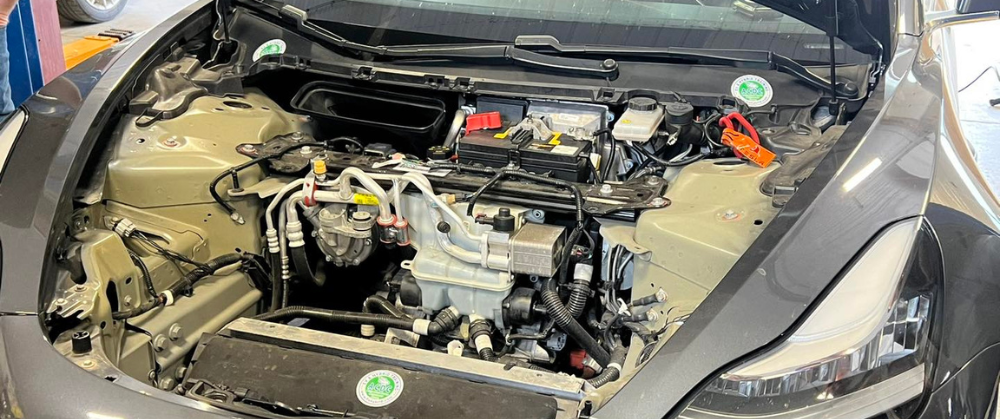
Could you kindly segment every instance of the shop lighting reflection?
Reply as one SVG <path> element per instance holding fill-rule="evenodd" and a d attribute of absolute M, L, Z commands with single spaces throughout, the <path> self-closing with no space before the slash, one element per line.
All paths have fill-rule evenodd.
<path fill-rule="evenodd" d="M 875 158 L 844 182 L 843 186 L 844 192 L 849 192 L 874 173 L 876 169 L 881 166 L 882 162 L 881 158 Z"/>

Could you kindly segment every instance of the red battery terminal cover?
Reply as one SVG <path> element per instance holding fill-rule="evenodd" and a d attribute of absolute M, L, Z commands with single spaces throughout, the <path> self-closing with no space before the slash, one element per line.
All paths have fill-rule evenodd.
<path fill-rule="evenodd" d="M 500 112 L 489 112 L 487 113 L 482 113 L 469 115 L 466 119 L 466 132 L 471 132 L 486 129 L 497 129 L 502 127 L 502 120 Z"/>

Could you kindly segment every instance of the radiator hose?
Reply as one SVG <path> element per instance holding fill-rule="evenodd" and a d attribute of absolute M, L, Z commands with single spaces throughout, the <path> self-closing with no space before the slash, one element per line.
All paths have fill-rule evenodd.
<path fill-rule="evenodd" d="M 349 312 L 350 311 L 331 310 L 302 306 L 292 306 L 256 316 L 255 319 L 265 321 L 275 321 L 289 318 L 304 317 L 336 323 L 340 323 L 356 325 L 370 325 L 380 327 L 388 327 L 412 331 L 422 335 L 437 335 L 455 329 L 460 323 L 460 317 L 457 309 L 453 307 L 446 308 L 437 314 L 433 321 L 423 319 L 401 318 L 388 314 Z"/>
<path fill-rule="evenodd" d="M 541 294 L 541 298 L 547 313 L 556 323 L 559 327 L 571 337 L 596 361 L 604 368 L 610 363 L 610 355 L 600 345 L 583 327 L 573 316 L 562 302 L 556 290 L 556 283 L 554 279 L 550 278 L 545 281 Z"/>
<path fill-rule="evenodd" d="M 410 317 L 385 298 L 378 295 L 373 295 L 368 297 L 364 300 L 362 312 L 365 313 L 372 313 L 376 308 L 384 313 L 391 315 L 398 318 L 405 318 Z"/>
<path fill-rule="evenodd" d="M 362 306 L 362 313 L 371 313 L 376 310 L 377 310 L 397 318 L 411 318 L 404 313 L 389 301 L 385 298 L 378 295 L 372 295 L 365 299 Z M 360 330 L 361 335 L 365 337 L 371 337 L 375 335 L 375 325 L 369 324 L 362 324 Z"/>

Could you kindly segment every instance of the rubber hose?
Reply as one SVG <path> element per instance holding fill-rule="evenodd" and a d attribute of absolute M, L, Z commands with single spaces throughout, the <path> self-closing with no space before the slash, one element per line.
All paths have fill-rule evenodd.
<path fill-rule="evenodd" d="M 480 358 L 485 361 L 492 362 L 496 362 L 500 359 L 495 354 L 492 348 L 483 348 L 478 351 Z"/>
<path fill-rule="evenodd" d="M 460 131 L 466 120 L 466 112 L 460 108 L 455 113 L 451 124 L 443 145 L 447 147 L 452 147 L 456 142 L 459 135 Z"/>
<path fill-rule="evenodd" d="M 274 321 L 287 318 L 304 317 L 336 323 L 341 323 L 359 325 L 364 324 L 408 330 L 412 330 L 414 320 L 397 318 L 387 314 L 365 313 L 321 309 L 304 306 L 290 306 L 271 313 L 267 313 L 256 316 L 255 319 L 265 321 Z"/>
<path fill-rule="evenodd" d="M 627 352 L 623 345 L 619 344 L 613 352 L 609 365 L 615 365 L 620 368 L 605 366 L 604 370 L 597 376 L 589 380 L 587 382 L 596 388 L 601 387 L 609 383 L 616 381 L 621 376 L 620 366 L 624 364 Z"/>
<path fill-rule="evenodd" d="M 280 257 L 276 254 L 271 256 L 271 274 L 272 286 L 271 303 L 269 308 L 269 312 L 272 312 L 280 308 L 281 304 L 283 291 L 281 274 Z"/>
<path fill-rule="evenodd" d="M 488 321 L 480 319 L 472 322 L 469 327 L 469 341 L 476 345 L 477 352 L 482 360 L 491 362 L 495 362 L 500 358 L 494 353 L 490 339 L 490 333 L 492 329 L 492 325 Z M 486 339 L 486 342 L 480 348 L 480 338 Z"/>
<path fill-rule="evenodd" d="M 398 318 L 387 314 L 363 313 L 322 309 L 304 306 L 292 306 L 277 310 L 272 313 L 264 313 L 253 318 L 264 321 L 273 321 L 296 317 L 304 317 L 336 323 L 342 323 L 356 325 L 369 325 L 407 330 L 413 330 L 416 319 L 406 318 Z M 428 335 L 435 335 L 452 330 L 459 325 L 459 318 L 449 308 L 441 311 L 428 327 Z"/>
<path fill-rule="evenodd" d="M 567 308 L 573 318 L 579 318 L 583 311 L 590 296 L 590 278 L 576 278 L 576 273 L 574 273 L 574 281 L 568 286 L 570 289 L 570 293 L 567 305 Z M 588 267 L 577 264 L 577 270 Z"/>
<path fill-rule="evenodd" d="M 393 304 L 385 298 L 377 295 L 368 296 L 365 300 L 364 299 L 362 313 L 372 313 L 376 308 L 382 312 L 398 318 L 408 318 L 409 316 L 403 312 Z"/>
<path fill-rule="evenodd" d="M 450 307 L 440 311 L 428 327 L 428 335 L 436 335 L 453 330 L 461 324 L 461 319 L 457 311 L 452 307 Z"/>
<path fill-rule="evenodd" d="M 603 367 L 606 367 L 610 360 L 610 356 L 586 330 L 576 320 L 562 303 L 556 290 L 555 280 L 550 278 L 546 280 L 541 293 L 541 298 L 549 316 L 554 320 L 559 327 L 571 337 L 596 361 Z"/>
<path fill-rule="evenodd" d="M 169 288 L 169 292 L 176 296 L 181 295 L 181 293 L 192 287 L 195 283 L 203 278 L 211 275 L 216 271 L 221 268 L 241 261 L 243 257 L 239 254 L 235 253 L 230 253 L 215 258 L 209 261 L 202 267 L 196 268 L 189 272 L 178 282 Z"/>

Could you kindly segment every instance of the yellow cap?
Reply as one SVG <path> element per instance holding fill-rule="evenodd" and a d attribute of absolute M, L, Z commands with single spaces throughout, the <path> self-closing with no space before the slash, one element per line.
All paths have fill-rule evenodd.
<path fill-rule="evenodd" d="M 327 173 L 327 168 L 324 160 L 320 159 L 315 159 L 317 160 L 313 160 L 313 173 L 317 175 L 323 175 Z"/>

